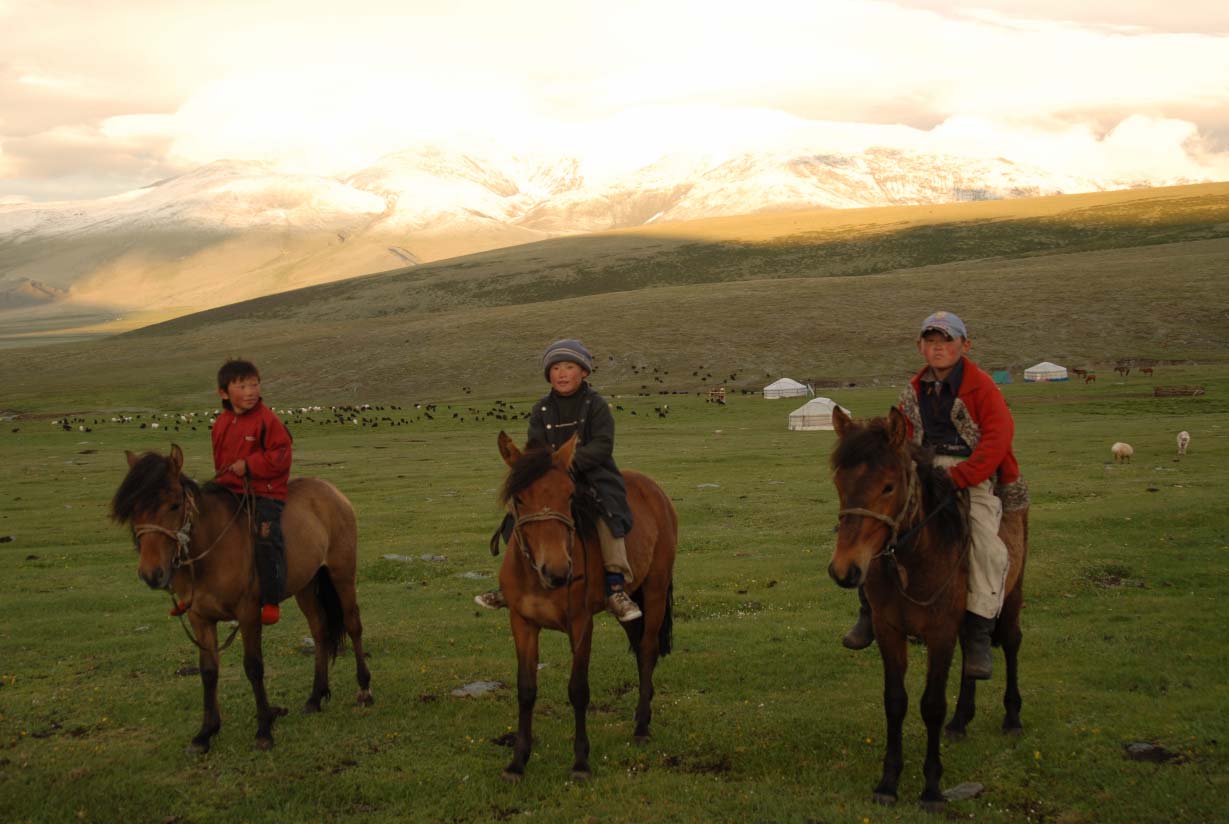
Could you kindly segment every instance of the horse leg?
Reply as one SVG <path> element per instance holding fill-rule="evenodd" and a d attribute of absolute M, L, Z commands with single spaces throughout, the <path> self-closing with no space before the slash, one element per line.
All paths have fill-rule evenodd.
<path fill-rule="evenodd" d="M 359 705 L 370 706 L 374 701 L 370 685 L 371 677 L 362 643 L 363 630 L 353 575 L 343 580 L 340 574 L 334 576 L 330 567 L 329 574 L 341 604 L 345 629 L 350 638 L 356 662 L 356 676 L 359 689 L 356 701 Z"/>
<path fill-rule="evenodd" d="M 257 716 L 258 726 L 255 745 L 258 749 L 267 750 L 273 747 L 272 727 L 276 718 L 287 713 L 285 708 L 270 705 L 267 698 L 264 682 L 264 672 L 261 645 L 261 626 L 258 615 L 254 615 L 241 625 L 244 649 L 244 670 L 253 690 L 257 708 Z"/>
<path fill-rule="evenodd" d="M 946 691 L 950 667 L 956 642 L 954 626 L 951 636 L 928 639 L 928 667 L 925 687 L 920 708 L 927 731 L 927 749 L 924 764 L 925 785 L 919 800 L 920 805 L 928 812 L 938 812 L 942 810 L 946 802 L 941 790 L 940 782 L 943 771 L 941 760 L 942 725 L 946 714 Z"/>
<path fill-rule="evenodd" d="M 977 682 L 975 679 L 962 677 L 955 711 L 945 730 L 949 739 L 955 741 L 965 739 L 967 725 L 975 717 L 976 689 Z"/>
<path fill-rule="evenodd" d="M 665 593 L 644 592 L 644 617 L 639 643 L 636 647 L 639 681 L 639 698 L 635 718 L 634 740 L 638 743 L 646 743 L 650 736 L 650 726 L 652 715 L 651 703 L 654 696 L 653 675 L 659 655 L 660 643 L 659 635 L 665 616 L 667 597 Z M 625 624 L 630 638 L 632 630 Z"/>
<path fill-rule="evenodd" d="M 878 641 L 884 668 L 884 706 L 887 724 L 887 745 L 884 758 L 882 777 L 873 794 L 874 801 L 885 806 L 896 803 L 899 777 L 903 767 L 902 740 L 902 725 L 907 709 L 907 694 L 904 682 L 907 665 L 907 645 L 905 635 L 899 630 L 875 619 L 875 633 Z"/>
<path fill-rule="evenodd" d="M 518 659 L 517 692 L 519 712 L 517 736 L 512 760 L 502 773 L 502 777 L 513 784 L 521 779 L 532 748 L 532 720 L 537 691 L 537 671 L 540 627 L 524 618 L 514 611 L 510 611 L 510 622 Z"/>
<path fill-rule="evenodd" d="M 575 723 L 574 746 L 574 762 L 571 773 L 572 780 L 583 781 L 591 777 L 589 758 L 590 743 L 587 735 L 586 714 L 590 700 L 589 667 L 593 627 L 592 615 L 573 620 L 571 627 L 572 643 L 572 667 L 568 690 L 569 699 L 574 711 Z"/>
<path fill-rule="evenodd" d="M 1018 734 L 1022 732 L 1022 724 L 1020 720 L 1022 701 L 1018 686 L 1018 654 L 1022 639 L 1022 632 L 1019 621 L 1022 596 L 1019 586 L 1015 591 L 1009 595 L 998 625 L 999 640 L 1005 654 L 1006 668 L 1006 687 L 1003 700 L 1005 711 L 1002 731 L 1007 734 Z"/>
<path fill-rule="evenodd" d="M 324 619 L 314 593 L 309 590 L 305 590 L 296 594 L 296 600 L 308 623 L 314 643 L 314 676 L 312 690 L 303 708 L 304 713 L 315 713 L 320 711 L 322 700 L 331 696 L 328 678 L 329 657 L 328 653 Z"/>
<path fill-rule="evenodd" d="M 207 754 L 211 745 L 211 738 L 220 730 L 221 720 L 217 696 L 217 691 L 219 668 L 219 657 L 217 649 L 216 622 L 201 618 L 191 611 L 189 615 L 195 636 L 200 647 L 199 666 L 203 688 L 203 716 L 201 728 L 188 747 L 187 753 Z"/>

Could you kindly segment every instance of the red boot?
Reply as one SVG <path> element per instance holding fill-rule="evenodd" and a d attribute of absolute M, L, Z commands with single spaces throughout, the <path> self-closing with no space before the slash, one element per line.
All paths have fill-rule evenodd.
<path fill-rule="evenodd" d="M 174 606 L 169 612 L 170 617 L 175 617 L 183 615 L 189 609 L 190 604 L 183 601 L 177 601 Z"/>
<path fill-rule="evenodd" d="M 261 623 L 266 626 L 275 624 L 279 621 L 280 615 L 280 610 L 278 604 L 264 604 L 261 609 Z"/>

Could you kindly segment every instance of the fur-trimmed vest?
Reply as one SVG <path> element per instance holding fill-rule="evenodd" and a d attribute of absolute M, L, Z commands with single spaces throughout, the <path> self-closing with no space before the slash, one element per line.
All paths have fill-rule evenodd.
<path fill-rule="evenodd" d="M 991 377 L 965 357 L 961 385 L 951 411 L 951 420 L 961 438 L 973 449 L 973 455 L 950 470 L 953 479 L 959 487 L 974 486 L 987 479 L 992 479 L 996 494 L 1002 500 L 1004 512 L 1029 508 L 1028 490 L 1011 447 L 1014 424 L 1004 398 Z M 928 368 L 917 373 L 900 395 L 899 408 L 909 422 L 910 438 L 919 446 L 923 440 L 923 424 L 919 403 L 920 381 Z M 983 433 L 993 433 L 984 438 Z"/>

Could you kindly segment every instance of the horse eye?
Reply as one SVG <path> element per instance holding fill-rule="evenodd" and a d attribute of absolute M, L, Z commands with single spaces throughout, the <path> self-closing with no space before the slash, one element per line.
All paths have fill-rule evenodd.
<path fill-rule="evenodd" d="M 884 487 L 883 494 L 891 494 L 894 490 L 894 485 L 889 483 Z"/>
<path fill-rule="evenodd" d="M 170 510 L 173 511 L 178 511 L 181 507 L 180 503 L 175 503 L 170 506 Z"/>

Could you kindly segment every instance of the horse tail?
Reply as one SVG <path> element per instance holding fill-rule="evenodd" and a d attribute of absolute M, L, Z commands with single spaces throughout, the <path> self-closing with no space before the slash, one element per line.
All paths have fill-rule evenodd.
<path fill-rule="evenodd" d="M 672 650 L 673 606 L 673 583 L 672 580 L 668 587 L 666 595 L 666 608 L 661 626 L 659 630 L 659 656 L 664 656 L 669 654 Z"/>
<path fill-rule="evenodd" d="M 324 618 L 324 650 L 333 661 L 341 649 L 344 641 L 344 613 L 340 598 L 331 578 L 327 567 L 323 566 L 317 572 L 315 578 L 315 596 Z"/>

